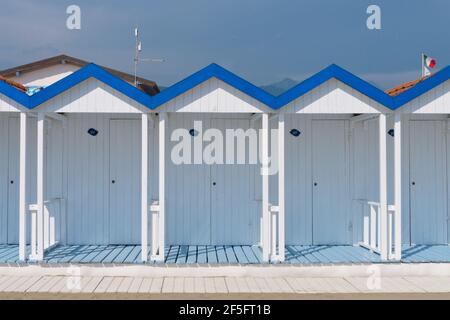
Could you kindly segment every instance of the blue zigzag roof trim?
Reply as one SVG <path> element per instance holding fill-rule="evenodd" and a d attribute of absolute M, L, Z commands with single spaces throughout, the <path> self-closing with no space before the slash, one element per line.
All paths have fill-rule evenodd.
<path fill-rule="evenodd" d="M 47 87 L 43 90 L 30 97 L 30 108 L 34 108 L 42 104 L 65 91 L 90 78 L 94 78 L 106 84 L 112 88 L 118 91 L 145 106 L 151 104 L 151 97 L 137 88 L 112 74 L 100 67 L 94 64 L 88 64 L 70 75 Z"/>
<path fill-rule="evenodd" d="M 291 102 L 316 88 L 330 79 L 334 78 L 344 83 L 354 89 L 385 106 L 389 108 L 393 104 L 392 97 L 376 87 L 338 66 L 333 64 L 295 86 L 278 97 L 274 109 L 278 109 L 282 108 Z"/>
<path fill-rule="evenodd" d="M 0 81 L 0 93 L 16 102 L 26 108 L 29 108 L 29 102 L 30 98 L 26 93 L 22 92 L 19 90 L 3 81 Z"/>
<path fill-rule="evenodd" d="M 89 64 L 32 96 L 29 96 L 4 82 L 0 80 L 0 93 L 10 98 L 28 109 L 33 109 L 60 94 L 66 91 L 89 78 L 94 78 L 102 82 L 150 109 L 156 109 L 165 103 L 190 90 L 196 86 L 214 77 L 241 91 L 251 97 L 259 101 L 274 110 L 280 109 L 329 80 L 334 78 L 340 81 L 384 106 L 392 110 L 397 109 L 414 99 L 450 79 L 450 65 L 408 90 L 395 97 L 390 96 L 376 87 L 338 66 L 333 64 L 300 83 L 284 93 L 276 97 L 220 66 L 213 63 L 173 85 L 157 95 L 152 97 L 123 80 L 117 77 L 95 64 Z"/>
<path fill-rule="evenodd" d="M 424 80 L 416 85 L 410 89 L 403 92 L 394 98 L 394 102 L 390 109 L 394 110 L 399 108 L 418 97 L 423 94 L 429 91 L 450 79 L 450 66 L 447 66 L 435 74 Z"/>
<path fill-rule="evenodd" d="M 276 98 L 267 92 L 229 71 L 218 65 L 213 63 L 166 89 L 157 95 L 153 97 L 153 102 L 150 109 L 154 109 L 182 94 L 186 92 L 205 81 L 213 77 L 217 78 L 243 92 L 270 107 L 275 104 L 275 100 Z"/>

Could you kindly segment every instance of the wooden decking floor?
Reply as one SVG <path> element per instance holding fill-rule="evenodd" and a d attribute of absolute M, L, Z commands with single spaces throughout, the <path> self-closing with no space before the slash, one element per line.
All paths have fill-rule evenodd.
<path fill-rule="evenodd" d="M 404 246 L 402 249 L 402 262 L 409 263 L 424 263 L 429 262 L 450 263 L 450 245 L 414 245 L 412 246 Z"/>
<path fill-rule="evenodd" d="M 258 264 L 262 262 L 260 249 L 256 246 L 182 246 L 177 246 L 167 246 L 165 250 L 165 264 Z M 44 263 L 83 263 L 116 264 L 124 264 L 141 263 L 141 246 L 137 245 L 73 245 L 69 246 L 59 246 L 46 253 Z M 0 263 L 14 263 L 19 262 L 18 257 L 18 245 L 0 245 Z M 149 260 L 148 264 L 155 263 Z"/>
<path fill-rule="evenodd" d="M 357 263 L 370 263 L 381 262 L 378 255 L 368 250 L 358 246 L 332 245 L 314 245 L 312 246 L 286 246 L 285 257 L 285 262 L 293 264 L 334 264 Z"/>
<path fill-rule="evenodd" d="M 44 263 L 53 264 L 75 263 L 88 264 L 134 264 L 141 263 L 141 247 L 137 245 L 76 245 L 64 246 L 60 245 L 46 253 Z M 166 246 L 165 258 L 165 264 L 262 264 L 261 249 L 256 246 L 200 246 Z M 286 250 L 286 258 L 284 264 L 353 264 L 376 263 L 381 262 L 378 254 L 357 246 L 340 246 L 336 245 L 310 246 L 295 246 L 287 245 Z M 450 246 L 442 245 L 417 245 L 415 246 L 404 246 L 403 251 L 403 263 L 450 263 Z M 0 264 L 18 263 L 18 245 L 0 245 Z M 149 261 L 148 265 L 156 262 Z"/>

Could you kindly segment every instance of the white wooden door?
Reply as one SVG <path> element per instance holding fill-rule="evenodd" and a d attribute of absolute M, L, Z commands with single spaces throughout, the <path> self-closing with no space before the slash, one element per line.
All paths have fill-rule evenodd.
<path fill-rule="evenodd" d="M 313 214 L 313 244 L 351 244 L 351 231 L 349 218 L 350 214 L 349 205 L 349 186 L 348 137 L 347 130 L 348 122 L 343 120 L 313 120 L 312 154 Z"/>
<path fill-rule="evenodd" d="M 411 217 L 410 221 L 411 233 L 411 242 L 414 244 L 442 244 L 447 243 L 447 213 L 446 192 L 447 188 L 446 183 L 446 169 L 445 122 L 441 121 L 410 121 L 410 195 Z"/>
<path fill-rule="evenodd" d="M 109 210 L 110 214 L 109 231 L 109 240 L 110 244 L 139 244 L 141 231 L 140 199 L 140 182 L 141 138 L 140 121 L 136 120 L 110 120 L 110 191 Z"/>
<path fill-rule="evenodd" d="M 245 151 L 245 160 L 243 164 L 239 164 L 237 156 L 238 152 L 242 152 L 242 148 L 238 151 L 239 145 L 236 138 L 234 144 L 234 164 L 211 164 L 211 239 L 210 243 L 214 245 L 223 244 L 227 245 L 232 244 L 241 244 L 250 245 L 258 243 L 259 225 L 258 204 L 254 198 L 254 173 L 257 168 L 257 164 L 249 164 L 249 139 L 246 137 Z M 211 127 L 220 131 L 225 138 L 227 129 L 241 129 L 246 132 L 250 127 L 250 121 L 241 119 L 213 119 Z M 226 158 L 225 155 L 229 150 L 224 149 L 224 162 Z M 227 145 L 230 145 L 227 140 Z"/>
<path fill-rule="evenodd" d="M 310 178 L 311 180 L 311 152 L 310 145 L 311 131 L 310 120 L 303 116 L 294 115 L 290 117 L 286 117 L 285 124 L 285 166 L 286 173 L 285 177 L 286 181 L 285 195 L 286 201 L 285 225 L 286 239 L 286 243 L 290 245 L 312 245 L 312 208 Z M 297 136 L 290 133 L 294 129 L 298 130 L 302 133 Z M 277 178 L 271 190 L 277 190 L 278 186 L 278 180 Z M 278 203 L 277 199 L 273 199 L 274 203 Z"/>
<path fill-rule="evenodd" d="M 7 152 L 0 152 L 0 244 L 6 244 L 7 242 L 8 211 L 8 157 Z M 8 150 L 8 117 L 4 114 L 0 114 L 0 150 Z"/>
<path fill-rule="evenodd" d="M 19 123 L 18 118 L 9 118 L 8 125 L 8 137 L 8 178 L 7 182 L 8 186 L 8 213 L 7 242 L 10 244 L 17 244 L 19 239 L 18 238 L 19 206 L 19 132 Z"/>
<path fill-rule="evenodd" d="M 200 132 L 191 131 L 194 127 L 194 122 L 201 122 L 203 130 L 209 129 L 211 120 L 204 115 L 180 114 L 174 114 L 170 116 L 168 123 L 166 154 L 167 152 L 166 175 L 166 238 L 167 244 L 178 245 L 203 245 L 210 244 L 211 236 L 211 183 L 210 179 L 211 167 L 208 165 L 194 163 L 194 144 L 200 141 L 200 145 L 203 150 L 204 143 L 201 142 L 202 137 Z M 172 155 L 172 151 L 176 153 L 176 146 L 180 143 L 176 137 L 176 129 L 184 129 L 193 133 L 188 137 L 191 149 L 183 151 L 190 154 L 190 162 L 186 163 L 178 163 L 175 158 L 179 156 L 178 154 Z M 174 141 L 171 141 L 172 134 Z"/>

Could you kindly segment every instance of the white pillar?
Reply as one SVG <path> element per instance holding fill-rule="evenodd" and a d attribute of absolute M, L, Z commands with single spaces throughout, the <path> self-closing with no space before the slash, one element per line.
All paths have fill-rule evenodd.
<path fill-rule="evenodd" d="M 285 256 L 285 120 L 285 116 L 282 112 L 280 115 L 279 113 L 278 134 L 278 162 L 279 166 L 278 173 L 278 181 L 279 187 L 278 194 L 279 198 L 278 203 L 279 208 L 278 217 L 278 221 L 279 255 L 279 260 L 284 262 Z"/>
<path fill-rule="evenodd" d="M 271 252 L 270 247 L 270 235 L 271 231 L 270 224 L 269 199 L 269 185 L 268 164 L 269 132 L 268 127 L 269 123 L 268 118 L 268 114 L 264 113 L 262 116 L 262 130 L 261 153 L 261 160 L 262 168 L 261 166 L 262 186 L 262 218 L 263 226 L 262 230 L 263 234 L 262 253 L 262 258 L 265 263 L 269 261 Z"/>
<path fill-rule="evenodd" d="M 24 112 L 20 112 L 20 145 L 19 184 L 19 260 L 25 261 L 26 257 L 26 217 L 27 213 L 26 194 L 26 169 L 27 147 L 27 114 Z"/>
<path fill-rule="evenodd" d="M 396 260 L 401 260 L 402 233 L 402 171 L 401 173 L 402 167 L 401 134 L 402 136 L 401 127 L 401 113 L 395 113 L 394 138 L 394 158 L 395 156 L 394 165 L 395 189 L 395 219 L 394 223 L 395 227 L 394 235 L 395 233 L 394 245 L 395 249 L 394 254 Z"/>
<path fill-rule="evenodd" d="M 388 241 L 387 204 L 387 149 L 386 142 L 387 144 L 386 121 L 386 114 L 380 114 L 379 119 L 379 185 L 380 189 L 379 193 L 380 201 L 379 199 L 380 205 L 380 242 L 381 260 L 387 260 L 388 250 L 387 245 Z"/>
<path fill-rule="evenodd" d="M 158 261 L 164 261 L 165 245 L 165 143 L 166 139 L 165 138 L 167 118 L 167 113 L 159 113 L 159 219 L 158 246 L 159 250 L 158 255 Z"/>
<path fill-rule="evenodd" d="M 44 147 L 45 114 L 41 113 L 38 113 L 37 130 L 37 256 L 34 258 L 37 260 L 43 260 L 44 252 L 44 224 L 43 226 L 44 218 L 44 165 L 45 161 L 44 156 L 45 151 Z"/>
<path fill-rule="evenodd" d="M 141 258 L 144 263 L 148 260 L 148 217 L 149 213 L 148 196 L 148 120 L 149 116 L 146 112 L 142 114 L 141 129 Z"/>

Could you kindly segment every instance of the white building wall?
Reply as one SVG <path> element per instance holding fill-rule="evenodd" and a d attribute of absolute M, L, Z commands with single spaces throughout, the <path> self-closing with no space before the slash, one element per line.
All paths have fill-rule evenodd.
<path fill-rule="evenodd" d="M 46 124 L 45 147 L 45 164 L 44 168 L 45 174 L 44 178 L 45 182 L 44 196 L 45 200 L 58 199 L 64 198 L 64 155 L 62 151 L 64 143 L 64 134 L 63 123 L 60 121 L 54 120 L 47 118 Z M 61 241 L 63 242 L 65 234 L 65 222 L 64 203 L 59 201 L 53 201 L 47 204 L 47 208 L 49 213 L 48 222 L 45 216 L 44 225 L 51 229 L 50 224 L 54 225 L 54 231 L 50 229 L 49 233 L 54 235 L 56 241 Z M 36 133 L 32 136 L 36 137 Z M 37 139 L 33 137 L 33 141 Z M 34 129 L 32 133 L 36 132 Z"/>
<path fill-rule="evenodd" d="M 178 165 L 172 162 L 171 153 L 174 146 L 180 142 L 170 141 L 173 130 L 182 128 L 189 130 L 193 128 L 195 121 L 202 121 L 203 134 L 209 127 L 223 131 L 224 126 L 230 125 L 230 129 L 235 128 L 235 123 L 251 125 L 250 114 L 198 114 L 170 113 L 168 119 L 167 142 L 166 186 L 166 240 L 167 244 L 186 244 L 197 245 L 220 244 L 257 244 L 259 240 L 259 220 L 261 213 L 260 201 L 261 179 L 258 165 L 204 164 L 184 164 Z M 191 159 L 194 160 L 194 137 L 192 143 Z M 260 127 L 260 121 L 253 123 L 255 128 Z M 202 142 L 203 149 L 210 142 Z M 215 187 L 212 182 L 217 182 Z"/>
<path fill-rule="evenodd" d="M 159 110 L 164 110 L 168 112 L 172 112 L 225 113 L 258 113 L 270 110 L 264 104 L 235 88 L 216 78 L 211 78 L 188 91 L 180 95 L 159 107 Z"/>
<path fill-rule="evenodd" d="M 143 110 L 148 110 L 147 107 L 143 106 L 134 100 L 117 91 L 98 80 L 93 78 L 90 78 L 86 80 L 39 106 L 37 110 L 49 112 L 82 113 L 142 113 Z"/>
<path fill-rule="evenodd" d="M 134 115 L 113 114 L 69 114 L 65 137 L 65 162 L 64 166 L 66 178 L 65 197 L 67 201 L 67 244 L 108 244 L 110 239 L 109 232 L 110 228 L 109 209 L 110 167 L 110 142 L 109 125 L 111 119 L 141 119 Z M 154 144 L 158 137 L 154 135 L 154 123 L 149 123 L 149 158 L 150 162 L 149 171 L 149 199 L 157 199 L 157 152 Z M 86 133 L 89 128 L 95 128 L 99 133 L 94 137 Z M 140 126 L 140 120 L 135 123 Z"/>
<path fill-rule="evenodd" d="M 336 79 L 333 78 L 329 80 L 302 96 L 289 103 L 288 105 L 284 107 L 282 112 L 289 113 L 329 114 L 348 114 L 371 113 L 380 113 L 380 110 L 389 111 L 385 107 Z"/>
<path fill-rule="evenodd" d="M 410 190 L 411 186 L 410 155 L 411 144 L 415 142 L 411 138 L 411 121 L 431 120 L 442 121 L 447 128 L 449 127 L 447 115 L 439 114 L 414 114 L 412 115 L 404 114 L 402 118 L 402 212 L 403 210 L 402 219 L 402 240 L 404 244 L 410 244 L 411 238 L 410 217 L 411 219 L 411 205 Z M 450 143 L 449 145 L 450 137 L 450 132 L 448 129 L 444 134 L 444 139 L 446 142 L 446 149 L 444 153 L 447 160 L 447 172 L 450 164 Z M 447 199 L 447 213 L 448 211 L 448 205 L 450 198 L 449 187 L 446 191 Z M 447 179 L 447 185 L 450 185 L 450 178 L 447 174 L 446 181 Z M 442 226 L 436 225 L 436 228 L 442 228 Z M 424 232 L 434 232 L 429 230 L 428 231 L 424 230 Z M 447 231 L 450 227 L 447 223 Z M 432 164 L 424 164 L 425 166 Z M 441 174 L 445 175 L 445 171 Z M 448 241 L 450 244 L 450 239 Z"/>
<path fill-rule="evenodd" d="M 412 143 L 415 143 L 411 139 L 410 124 L 410 120 L 438 120 L 447 122 L 450 111 L 450 80 L 447 81 L 413 100 L 401 107 L 399 111 L 403 113 L 403 117 L 402 132 L 403 136 L 402 147 L 402 174 L 402 184 L 403 188 L 402 193 L 403 221 L 403 242 L 409 244 L 411 239 L 410 226 L 410 213 L 411 209 L 410 188 L 410 148 Z M 447 162 L 447 172 L 450 164 L 449 144 L 450 138 L 448 129 L 445 134 L 445 140 L 447 144 L 446 154 Z M 447 207 L 450 199 L 450 194 L 447 187 Z M 447 234 L 450 233 L 450 220 L 448 220 L 447 227 Z M 449 177 L 447 174 L 447 185 L 450 185 Z M 450 239 L 447 240 L 450 244 Z"/>
<path fill-rule="evenodd" d="M 402 107 L 401 111 L 405 113 L 428 114 L 448 114 L 450 111 L 450 80 L 448 80 L 431 90 L 413 100 Z"/>
<path fill-rule="evenodd" d="M 353 214 L 358 222 L 355 226 L 354 238 L 358 238 L 362 235 L 361 214 L 363 207 L 356 199 L 362 199 L 377 202 L 379 196 L 378 165 L 378 121 L 375 119 L 366 122 L 366 125 L 362 122 L 356 125 L 353 132 L 354 150 L 354 195 Z M 404 114 L 402 121 L 402 243 L 409 245 L 411 241 L 411 207 L 410 190 L 411 186 L 410 171 L 410 152 L 411 144 L 415 142 L 411 140 L 410 129 L 411 121 L 432 120 L 441 121 L 448 126 L 447 115 L 427 115 L 423 114 L 415 115 L 408 115 Z M 387 136 L 388 176 L 388 204 L 394 204 L 394 138 L 389 135 Z M 444 152 L 447 162 L 447 171 L 450 164 L 450 150 L 449 146 L 450 136 L 450 132 L 448 129 L 444 136 L 447 146 Z M 423 232 L 442 232 L 443 225 L 439 224 L 435 225 L 436 230 L 423 230 Z M 387 131 L 395 126 L 392 115 L 387 122 Z M 447 200 L 447 207 L 450 199 L 450 194 L 447 187 L 446 194 Z M 450 177 L 444 172 L 441 174 L 446 175 L 447 185 L 450 185 Z M 450 225 L 443 226 L 449 230 Z M 424 163 L 424 166 L 433 165 Z M 369 146 L 376 146 L 373 148 Z"/>
<path fill-rule="evenodd" d="M 7 241 L 7 236 L 8 214 L 8 151 L 8 115 L 5 113 L 0 113 L 0 243 L 5 244 Z"/>
<path fill-rule="evenodd" d="M 354 242 L 357 243 L 362 240 L 362 216 L 363 210 L 369 210 L 366 205 L 367 201 L 379 202 L 379 121 L 377 117 L 366 121 L 356 123 L 353 128 L 352 135 L 352 205 L 354 224 Z M 387 180 L 388 184 L 388 205 L 394 205 L 394 138 L 386 132 L 387 138 L 387 168 L 388 176 Z M 387 130 L 392 129 L 394 125 L 393 116 L 387 118 Z"/>
<path fill-rule="evenodd" d="M 311 244 L 312 238 L 312 175 L 311 122 L 311 116 L 294 116 L 285 118 L 285 145 L 285 159 L 286 185 L 285 189 L 286 221 L 286 225 L 285 229 L 286 235 L 286 244 Z M 298 138 L 293 136 L 288 132 L 294 128 L 302 132 Z"/>
<path fill-rule="evenodd" d="M 351 119 L 347 116 L 317 115 L 300 115 L 287 117 L 285 121 L 286 161 L 285 165 L 286 177 L 286 244 L 310 245 L 312 241 L 313 206 L 312 201 L 312 150 L 313 146 L 311 137 L 312 123 L 315 119 Z M 355 123 L 349 134 L 349 171 L 351 212 L 349 217 L 353 236 L 352 242 L 357 245 L 362 239 L 362 225 L 364 205 L 367 201 L 379 202 L 379 168 L 378 117 L 367 121 Z M 388 203 L 393 205 L 393 137 L 387 134 L 388 152 Z M 278 187 L 277 175 L 270 177 L 270 202 L 278 204 Z M 301 131 L 301 135 L 297 137 L 292 136 L 289 131 L 294 128 Z M 388 129 L 393 128 L 393 117 L 388 117 Z M 276 128 L 276 120 L 271 125 Z"/>
<path fill-rule="evenodd" d="M 0 112 L 15 112 L 19 111 L 22 107 L 16 102 L 2 94 L 0 94 Z"/>
<path fill-rule="evenodd" d="M 48 128 L 46 178 L 46 198 L 58 197 L 62 194 L 67 200 L 67 229 L 60 228 L 61 235 L 67 235 L 66 242 L 72 244 L 109 244 L 109 203 L 110 165 L 109 150 L 110 141 L 109 124 L 110 119 L 140 118 L 131 114 L 141 112 L 142 106 L 94 79 L 90 79 L 46 103 L 40 110 L 77 113 L 67 114 L 68 120 L 64 135 L 61 123 L 54 121 Z M 312 119 L 337 118 L 339 113 L 378 113 L 381 107 L 369 99 L 336 80 L 332 79 L 316 89 L 291 103 L 283 112 L 305 113 L 286 118 L 286 140 L 287 146 L 296 139 L 296 148 L 286 147 L 286 244 L 307 244 L 311 237 L 312 202 L 311 195 L 311 157 L 312 143 L 310 137 Z M 378 118 L 355 124 L 350 134 L 350 181 L 352 209 L 353 244 L 361 241 L 362 203 L 366 201 L 378 201 L 379 189 L 378 164 Z M 216 113 L 198 117 L 207 119 L 225 117 L 249 118 L 251 113 L 262 112 L 266 107 L 217 79 L 211 79 L 162 106 L 166 111 L 193 113 L 197 112 Z M 178 170 L 167 166 L 168 210 L 176 210 L 176 215 L 167 215 L 168 240 L 174 243 L 203 234 L 194 229 L 186 220 L 196 213 L 195 207 L 201 205 L 208 191 L 192 186 L 193 181 L 209 183 L 208 167 L 199 170 Z M 18 121 L 18 114 L 1 113 L 0 121 L 0 243 L 6 242 L 8 219 L 8 184 L 13 174 L 9 169 L 15 158 L 9 152 L 11 144 L 11 121 Z M 419 113 L 413 119 L 439 119 L 446 122 L 447 116 L 430 116 L 422 113 L 448 113 L 450 81 L 446 83 L 409 103 L 403 111 Z M 408 244 L 410 231 L 409 210 L 409 154 L 410 142 L 408 115 L 402 125 L 403 142 L 403 242 Z M 28 132 L 29 154 L 28 169 L 30 181 L 28 195 L 30 204 L 35 201 L 36 118 L 30 118 Z M 149 153 L 150 157 L 150 199 L 157 199 L 157 136 L 156 123 L 151 124 Z M 388 135 L 388 203 L 393 205 L 393 137 Z M 170 114 L 169 119 L 169 128 L 176 128 L 186 123 L 188 115 Z M 260 203 L 260 181 L 259 170 L 255 170 L 253 189 L 255 202 Z M 0 111 L 14 111 L 18 105 L 4 96 L 0 101 Z M 270 192 L 271 203 L 277 204 L 277 179 L 274 175 L 271 179 Z M 302 132 L 301 138 L 294 138 L 288 133 L 294 127 Z M 85 132 L 92 127 L 101 132 L 94 139 Z M 388 117 L 387 130 L 393 128 L 393 117 Z M 328 113 L 322 116 L 307 113 Z M 270 124 L 276 128 L 276 119 Z M 450 140 L 447 133 L 446 141 L 448 146 Z M 167 149 L 169 161 L 171 148 Z M 447 147 L 447 163 L 450 158 Z M 231 113 L 248 112 L 241 115 Z M 62 159 L 62 148 L 66 149 Z"/>
<path fill-rule="evenodd" d="M 11 77 L 10 79 L 26 86 L 38 86 L 45 87 L 50 85 L 56 82 L 78 70 L 80 68 L 76 66 L 69 64 L 60 64 L 51 66 L 33 71 L 23 73 L 18 76 Z"/>
<path fill-rule="evenodd" d="M 19 182 L 19 115 L 16 113 L 0 113 L 0 243 L 7 243 L 18 244 L 18 230 L 19 200 L 18 196 Z M 28 118 L 28 128 L 27 137 L 28 141 L 27 164 L 27 202 L 30 204 L 36 202 L 36 118 Z M 14 181 L 13 185 L 10 181 Z"/>

